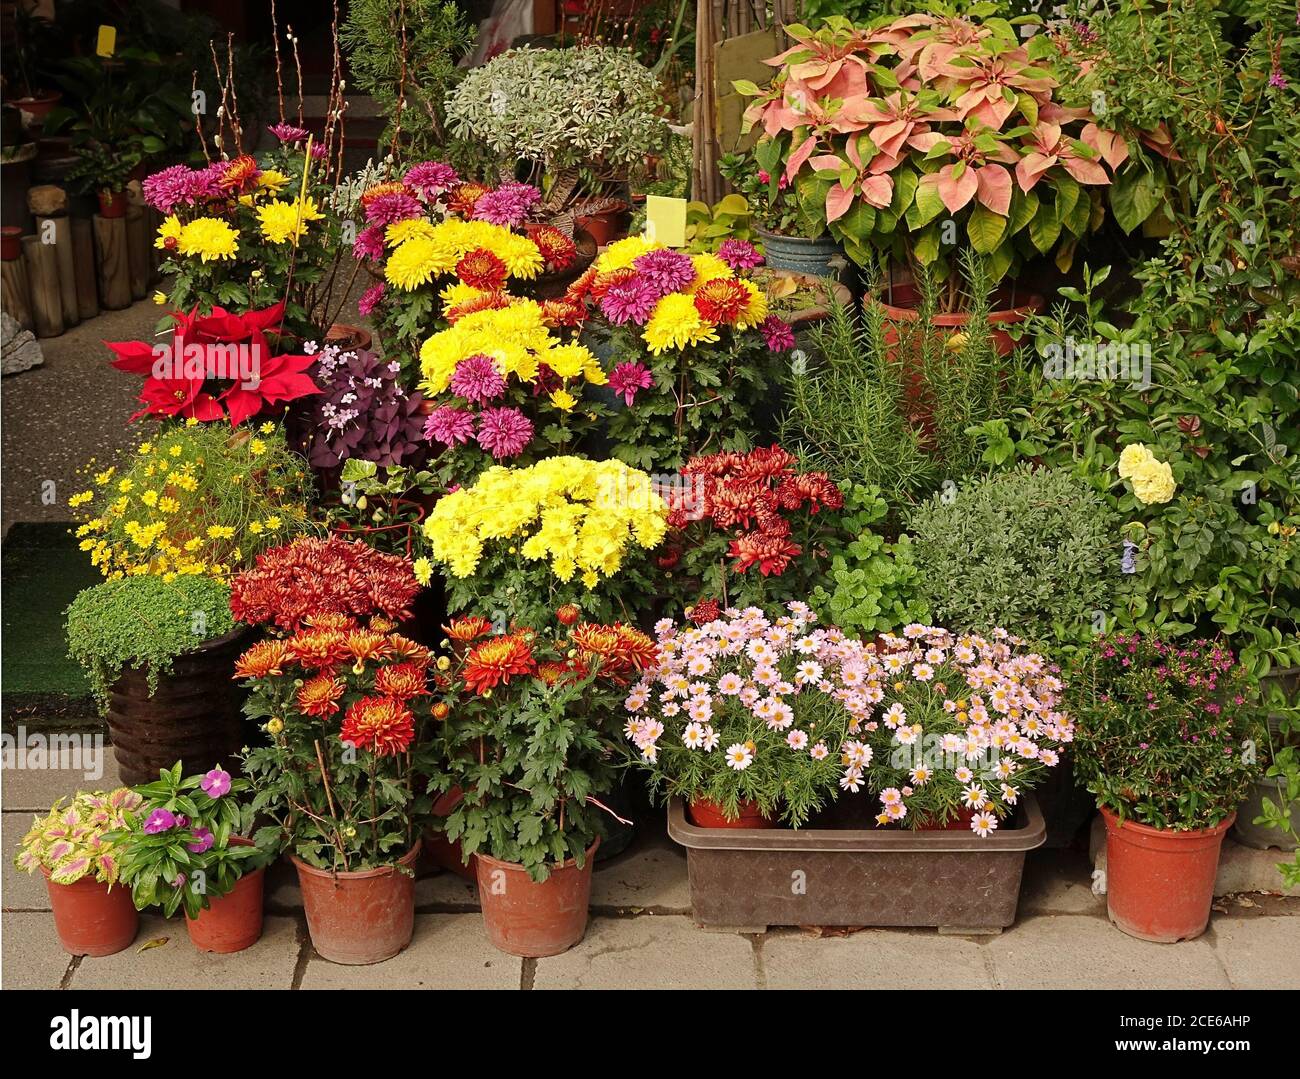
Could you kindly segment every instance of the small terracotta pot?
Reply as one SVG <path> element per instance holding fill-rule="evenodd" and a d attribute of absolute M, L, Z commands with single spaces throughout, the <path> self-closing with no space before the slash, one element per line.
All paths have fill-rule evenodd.
<path fill-rule="evenodd" d="M 598 837 L 588 849 L 581 869 L 573 858 L 553 868 L 545 882 L 534 882 L 523 865 L 501 861 L 483 853 L 478 853 L 478 891 L 489 942 L 501 952 L 526 958 L 538 958 L 562 953 L 577 944 L 584 935 L 588 919 L 591 881 L 595 853 L 600 842 Z"/>
<path fill-rule="evenodd" d="M 1222 840 L 1236 818 L 1234 812 L 1212 829 L 1189 831 L 1161 830 L 1127 819 L 1122 822 L 1108 810 L 1101 808 L 1107 832 L 1107 855 L 1106 868 L 1108 912 L 1112 922 L 1124 933 L 1144 940 L 1167 943 L 1195 938 L 1204 932 L 1208 925 Z"/>
<path fill-rule="evenodd" d="M 317 953 L 329 961 L 346 965 L 366 965 L 380 962 L 397 954 L 410 943 L 414 924 L 414 875 L 390 866 L 359 872 L 331 872 L 314 868 L 290 854 L 298 874 L 311 941 Z M 412 870 L 423 845 L 418 841 L 396 864 Z"/>
<path fill-rule="evenodd" d="M 224 896 L 213 898 L 208 908 L 200 912 L 197 918 L 185 920 L 192 944 L 200 951 L 219 953 L 234 953 L 250 947 L 260 939 L 263 927 L 263 902 L 265 867 L 260 867 L 242 875 L 232 890 Z M 233 835 L 228 842 L 232 846 L 254 846 L 253 841 Z"/>
<path fill-rule="evenodd" d="M 460 840 L 449 840 L 441 831 L 427 831 L 425 835 L 426 860 L 437 868 L 450 871 L 471 882 L 477 881 L 478 869 L 478 855 L 471 855 L 467 863 L 463 858 Z M 463 799 L 463 792 L 458 786 L 435 799 L 431 811 L 437 817 L 444 817 L 450 814 Z"/>
<path fill-rule="evenodd" d="M 582 229 L 590 235 L 598 247 L 603 247 L 616 240 L 625 237 L 630 223 L 630 217 L 626 208 L 614 209 L 580 217 L 578 221 Z"/>
<path fill-rule="evenodd" d="M 0 261 L 13 261 L 22 257 L 22 248 L 21 244 L 22 230 L 19 226 L 3 226 L 0 230 Z"/>
<path fill-rule="evenodd" d="M 733 819 L 726 817 L 719 803 L 706 799 L 693 799 L 689 805 L 689 814 L 692 823 L 701 828 L 724 828 L 728 829 L 749 828 L 776 828 L 776 820 L 762 812 L 756 802 L 748 801 L 739 803 L 739 816 Z"/>
<path fill-rule="evenodd" d="M 111 887 L 88 876 L 71 884 L 53 883 L 48 871 L 41 867 L 46 881 L 57 933 L 62 947 L 70 954 L 97 957 L 111 955 L 126 949 L 134 942 L 139 926 L 139 917 L 132 900 L 130 889 L 120 884 Z"/>
<path fill-rule="evenodd" d="M 27 127 L 41 127 L 45 119 L 62 98 L 62 93 L 58 91 L 44 91 L 32 96 L 13 99 L 9 102 L 20 110 Z"/>
<path fill-rule="evenodd" d="M 102 190 L 97 193 L 101 217 L 108 219 L 121 218 L 126 216 L 128 205 L 128 201 L 125 191 L 113 192 Z"/>
<path fill-rule="evenodd" d="M 347 324 L 333 323 L 326 333 L 325 344 L 334 345 L 344 350 L 370 350 L 372 342 L 372 336 L 370 332 L 362 327 Z"/>

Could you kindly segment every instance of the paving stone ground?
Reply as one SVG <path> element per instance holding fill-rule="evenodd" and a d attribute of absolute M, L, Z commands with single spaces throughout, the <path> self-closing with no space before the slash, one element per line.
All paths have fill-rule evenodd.
<path fill-rule="evenodd" d="M 252 949 L 230 956 L 203 955 L 192 949 L 182 922 L 146 914 L 134 947 L 105 959 L 70 957 L 58 947 L 43 882 L 15 871 L 10 858 L 33 813 L 80 786 L 111 787 L 118 779 L 111 757 L 94 785 L 72 769 L 0 772 L 4 809 L 0 835 L 5 865 L 0 890 L 1 982 L 5 988 L 242 988 L 291 989 L 402 988 L 418 989 L 705 988 L 1300 988 L 1300 899 L 1265 895 L 1220 898 L 1208 932 L 1198 940 L 1170 946 L 1126 938 L 1107 922 L 1104 900 L 1093 895 L 1086 851 L 1040 850 L 1029 854 L 1017 923 L 996 937 L 940 936 L 934 929 L 849 931 L 788 928 L 759 933 L 703 931 L 692 922 L 685 853 L 653 825 L 644 827 L 630 849 L 598 867 L 593 878 L 592 916 L 584 941 L 562 956 L 527 961 L 500 953 L 486 941 L 473 884 L 447 871 L 419 879 L 413 943 L 399 956 L 373 967 L 345 967 L 320 959 L 311 947 L 294 873 L 284 864 L 273 866 L 268 878 L 265 935 Z"/>

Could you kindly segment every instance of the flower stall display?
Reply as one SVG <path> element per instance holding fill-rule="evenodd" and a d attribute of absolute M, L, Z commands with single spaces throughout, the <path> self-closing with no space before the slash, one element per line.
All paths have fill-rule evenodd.
<path fill-rule="evenodd" d="M 743 272 L 754 263 L 754 247 L 739 240 L 713 254 L 686 255 L 641 236 L 628 237 L 609 246 L 567 292 L 566 300 L 587 305 L 598 318 L 587 331 L 610 358 L 609 387 L 626 406 L 615 411 L 607 427 L 616 457 L 638 467 L 657 471 L 678 470 L 690 456 L 723 450 L 746 451 L 771 428 L 771 387 L 779 382 L 777 355 L 794 347 L 791 327 L 767 312 L 766 296 Z"/>
<path fill-rule="evenodd" d="M 87 471 L 93 484 L 68 500 L 79 523 L 76 533 L 95 566 L 107 577 L 155 573 L 168 582 L 182 576 L 205 574 L 222 580 L 252 561 L 259 552 L 278 545 L 309 527 L 306 506 L 308 483 L 303 461 L 290 450 L 280 429 L 270 422 L 232 432 L 224 426 L 201 424 L 192 418 L 183 424 L 162 427 L 154 438 L 144 441 L 123 465 L 100 468 L 92 461 Z"/>
<path fill-rule="evenodd" d="M 1111 921 L 1124 932 L 1143 939 L 1170 942 L 1200 936 L 1208 924 L 1222 839 L 1261 770 L 1254 746 L 1263 738 L 1254 685 L 1232 651 L 1218 641 L 1203 639 L 1164 640 L 1134 632 L 1100 637 L 1069 668 L 1069 690 L 1078 725 L 1076 772 L 1096 799 L 1106 825 L 1107 904 Z"/>
<path fill-rule="evenodd" d="M 58 799 L 45 817 L 36 817 L 22 841 L 14 862 L 17 869 L 30 873 L 41 872 L 46 880 L 55 926 L 63 949 L 73 955 L 106 956 L 130 947 L 138 930 L 138 918 L 129 890 L 119 885 L 120 846 L 109 837 L 122 831 L 143 799 L 126 787 L 109 792 L 77 792 L 70 800 Z"/>
<path fill-rule="evenodd" d="M 649 476 L 618 461 L 595 461 L 559 455 L 525 468 L 490 467 L 472 487 L 459 489 L 441 498 L 423 526 L 429 557 L 416 560 L 416 574 L 426 581 L 437 563 L 447 573 L 450 611 L 480 610 L 505 623 L 540 624 L 545 612 L 571 603 L 594 618 L 609 619 L 617 612 L 632 621 L 630 613 L 654 596 L 647 555 L 661 544 L 667 528 L 667 506 L 654 489 Z"/>
<path fill-rule="evenodd" d="M 179 761 L 172 768 L 160 770 L 158 780 L 135 788 L 135 795 L 142 800 L 130 814 L 129 824 L 114 836 L 119 849 L 120 883 L 129 889 L 137 911 L 156 906 L 168 917 L 183 908 L 190 940 L 201 951 L 224 953 L 241 951 L 253 945 L 261 936 L 264 871 L 267 857 L 248 837 L 253 821 L 253 810 L 244 798 L 250 784 L 217 766 L 203 773 L 185 776 Z"/>
<path fill-rule="evenodd" d="M 865 689 L 875 708 L 865 728 L 870 761 L 865 776 L 877 803 L 876 824 L 917 828 L 967 827 L 979 837 L 988 837 L 1012 816 L 1025 795 L 1059 764 L 1065 747 L 1074 739 L 1074 724 L 1064 708 L 1061 678 L 1043 656 L 1022 650 L 1023 641 L 998 628 L 988 634 L 956 635 L 945 629 L 912 624 L 900 636 L 882 634 L 880 654 Z"/>
<path fill-rule="evenodd" d="M 145 574 L 109 579 L 80 592 L 67 610 L 68 654 L 85 669 L 98 709 L 106 722 L 121 775 L 129 783 L 145 782 L 179 760 L 192 767 L 216 761 L 233 766 L 244 740 L 237 699 L 230 681 L 231 665 L 242 646 L 244 631 L 231 620 L 229 585 L 207 576 L 181 576 L 169 581 L 160 576 Z"/>
<path fill-rule="evenodd" d="M 491 621 L 476 615 L 458 617 L 446 628 L 453 655 L 439 702 L 447 717 L 433 739 L 439 763 L 434 785 L 441 792 L 461 791 L 464 795 L 440 824 L 448 840 L 459 843 L 465 863 L 476 856 L 478 885 L 489 939 L 500 950 L 527 957 L 556 954 L 579 942 L 585 930 L 594 852 L 607 828 L 604 794 L 614 786 L 618 704 L 628 684 L 655 662 L 655 644 L 647 635 L 627 625 L 577 622 L 577 609 L 561 608 L 554 617 L 559 626 L 539 631 L 518 622 L 502 633 L 493 633 Z"/>
<path fill-rule="evenodd" d="M 664 619 L 656 627 L 659 660 L 632 687 L 624 702 L 627 718 L 624 730 L 631 758 L 647 772 L 652 789 L 687 800 L 696 825 L 720 827 L 770 827 L 778 817 L 797 829 L 841 790 L 860 791 L 872 750 L 854 734 L 871 711 L 867 680 L 872 664 L 866 647 L 833 629 L 814 627 L 815 615 L 801 601 L 790 601 L 787 613 L 772 619 L 759 608 L 716 610 L 716 604 L 694 608 L 691 626 Z"/>

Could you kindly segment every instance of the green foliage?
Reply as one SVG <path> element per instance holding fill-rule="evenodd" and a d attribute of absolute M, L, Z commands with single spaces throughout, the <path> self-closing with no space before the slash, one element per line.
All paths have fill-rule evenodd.
<path fill-rule="evenodd" d="M 77 792 L 66 806 L 64 797 L 57 800 L 45 817 L 35 817 L 14 858 L 15 867 L 30 874 L 40 870 L 48 872 L 52 881 L 58 884 L 72 884 L 88 876 L 111 887 L 118 880 L 119 864 L 114 836 L 129 823 L 131 811 L 140 803 L 140 797 L 128 788 L 122 787 L 109 792 Z"/>
<path fill-rule="evenodd" d="M 945 491 L 914 510 L 909 521 L 920 591 L 939 623 L 957 632 L 1007 627 L 1032 642 L 1078 643 L 1093 634 L 1097 615 L 1109 613 L 1120 564 L 1120 539 L 1114 516 L 1098 493 L 1063 469 L 1036 469 L 1023 465 L 1007 471 L 965 481 L 954 491 Z"/>
<path fill-rule="evenodd" d="M 929 608 L 919 594 L 920 584 L 912 543 L 906 534 L 891 544 L 876 529 L 882 526 L 888 514 L 888 505 L 877 489 L 858 484 L 845 489 L 845 503 L 839 523 L 850 540 L 834 553 L 823 580 L 810 594 L 810 605 L 825 618 L 852 636 L 867 640 L 879 633 L 894 631 L 909 623 L 924 623 L 930 620 Z"/>
<path fill-rule="evenodd" d="M 229 608 L 230 586 L 207 577 L 187 576 L 168 581 L 152 574 L 107 580 L 81 592 L 66 611 L 69 655 L 84 667 L 100 710 L 107 710 L 109 688 L 125 668 L 145 669 L 151 694 L 156 690 L 160 676 L 170 672 L 175 658 L 207 641 L 230 633 L 235 626 Z"/>
<path fill-rule="evenodd" d="M 693 201 L 688 204 L 686 234 L 688 251 L 695 253 L 714 253 L 727 239 L 737 239 L 755 242 L 758 237 L 752 226 L 749 204 L 743 195 L 732 193 L 725 196 L 712 207 L 702 202 Z"/>

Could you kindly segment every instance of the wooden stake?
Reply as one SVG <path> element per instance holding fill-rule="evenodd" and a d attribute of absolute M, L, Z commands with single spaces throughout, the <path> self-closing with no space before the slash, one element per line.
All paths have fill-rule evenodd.
<path fill-rule="evenodd" d="M 76 292 L 75 256 L 68 217 L 64 214 L 56 216 L 37 216 L 36 221 L 37 238 L 50 238 L 53 242 L 58 273 L 61 308 L 64 325 L 68 328 L 78 325 L 81 320 Z"/>
<path fill-rule="evenodd" d="M 74 254 L 77 301 L 80 318 L 84 321 L 97 316 L 99 312 L 99 306 L 93 234 L 91 221 L 86 218 L 71 218 L 70 224 Z"/>
<path fill-rule="evenodd" d="M 31 291 L 32 308 L 35 334 L 42 338 L 62 335 L 64 328 L 57 257 L 54 244 L 43 244 L 38 236 L 23 236 L 22 241 Z"/>
<path fill-rule="evenodd" d="M 144 210 L 138 206 L 133 206 L 128 209 L 126 220 L 128 265 L 131 296 L 136 300 L 142 299 L 147 295 L 149 280 L 149 246 L 147 225 Z"/>
<path fill-rule="evenodd" d="M 105 218 L 97 214 L 93 218 L 100 300 L 103 308 L 110 310 L 124 309 L 132 303 L 128 249 L 127 226 L 125 218 Z"/>
<path fill-rule="evenodd" d="M 0 302 L 4 311 L 14 318 L 23 329 L 32 330 L 34 325 L 29 280 L 25 261 L 22 257 L 0 263 Z"/>

